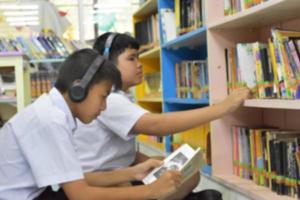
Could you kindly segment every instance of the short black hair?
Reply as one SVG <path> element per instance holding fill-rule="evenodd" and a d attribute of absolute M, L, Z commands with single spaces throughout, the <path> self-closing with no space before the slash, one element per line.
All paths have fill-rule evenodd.
<path fill-rule="evenodd" d="M 117 33 L 117 36 L 115 37 L 109 50 L 109 59 L 116 63 L 117 61 L 118 56 L 124 52 L 127 48 L 139 50 L 140 46 L 139 42 L 134 38 L 127 34 L 125 34 Z M 93 46 L 93 49 L 100 53 L 102 55 L 103 55 L 105 47 L 105 44 L 107 39 L 112 32 L 108 32 L 99 36 L 96 40 Z"/>
<path fill-rule="evenodd" d="M 61 64 L 58 76 L 56 81 L 55 86 L 61 93 L 67 92 L 71 87 L 74 81 L 82 79 L 88 68 L 92 63 L 100 54 L 94 50 L 86 48 L 87 49 L 82 49 L 74 52 L 66 58 L 66 60 Z M 121 75 L 119 71 L 115 65 L 111 61 L 105 60 L 101 67 L 98 70 L 90 82 L 87 87 L 88 90 L 94 85 L 101 81 L 106 80 L 111 81 L 113 85 L 115 90 L 119 90 L 122 86 Z"/>

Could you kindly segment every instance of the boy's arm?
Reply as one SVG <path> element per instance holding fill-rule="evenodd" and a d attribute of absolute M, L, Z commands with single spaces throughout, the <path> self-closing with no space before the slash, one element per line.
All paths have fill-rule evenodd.
<path fill-rule="evenodd" d="M 85 179 L 89 185 L 94 186 L 100 186 L 102 187 L 119 185 L 119 184 L 135 180 L 141 180 L 153 169 L 161 165 L 162 163 L 161 161 L 153 159 L 148 159 L 148 160 L 140 164 L 131 167 L 119 169 L 113 171 L 103 172 L 95 172 L 85 173 Z"/>
<path fill-rule="evenodd" d="M 135 132 L 147 134 L 152 135 L 162 136 L 167 134 L 174 133 L 189 129 L 211 121 L 221 117 L 234 111 L 242 104 L 245 99 L 249 98 L 250 94 L 250 89 L 245 88 L 235 91 L 230 95 L 222 102 L 218 104 L 203 108 L 196 109 L 187 111 L 175 112 L 170 113 L 156 114 L 148 113 L 143 115 L 137 122 L 133 128 Z"/>
<path fill-rule="evenodd" d="M 153 183 L 148 185 L 139 186 L 131 187 L 96 187 L 90 186 L 83 180 L 74 181 L 62 184 L 63 189 L 70 200 L 105 200 L 138 200 L 159 199 L 167 197 L 176 191 L 176 188 L 180 186 L 181 182 L 180 173 L 175 171 L 168 171 L 163 176 Z"/>

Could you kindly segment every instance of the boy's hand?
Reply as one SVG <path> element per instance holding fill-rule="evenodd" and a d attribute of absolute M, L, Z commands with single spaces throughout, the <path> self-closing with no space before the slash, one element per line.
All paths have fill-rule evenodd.
<path fill-rule="evenodd" d="M 155 199 L 163 199 L 169 196 L 174 193 L 181 184 L 181 173 L 178 171 L 172 170 L 168 170 L 170 171 L 167 171 L 157 180 L 149 185 L 150 188 L 151 186 L 151 190 L 155 196 Z"/>
<path fill-rule="evenodd" d="M 237 109 L 244 101 L 245 100 L 251 97 L 251 92 L 249 88 L 241 88 L 236 90 L 235 90 L 221 103 L 225 108 L 227 111 L 227 113 L 231 113 Z"/>
<path fill-rule="evenodd" d="M 157 167 L 158 167 L 163 164 L 163 162 L 159 160 L 153 159 L 148 159 L 148 160 L 142 163 L 136 165 L 132 167 L 133 171 L 134 180 L 141 180 L 152 170 Z"/>

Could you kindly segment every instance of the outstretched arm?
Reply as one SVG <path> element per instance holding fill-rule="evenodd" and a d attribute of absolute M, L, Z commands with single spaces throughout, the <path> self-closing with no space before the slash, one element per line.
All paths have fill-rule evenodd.
<path fill-rule="evenodd" d="M 203 108 L 196 109 L 185 111 L 167 113 L 159 114 L 148 113 L 143 115 L 137 122 L 133 128 L 135 132 L 147 134 L 152 135 L 162 136 L 166 134 L 174 133 L 189 129 L 211 121 L 219 118 L 234 111 L 242 104 L 245 99 L 249 98 L 250 94 L 250 89 L 245 88 L 235 91 L 230 95 L 222 102 L 218 104 Z"/>

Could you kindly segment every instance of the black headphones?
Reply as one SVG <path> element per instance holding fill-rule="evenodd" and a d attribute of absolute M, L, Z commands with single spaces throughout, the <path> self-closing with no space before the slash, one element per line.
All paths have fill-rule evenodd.
<path fill-rule="evenodd" d="M 87 72 L 86 72 L 81 80 L 77 82 L 74 82 L 70 89 L 68 90 L 70 99 L 75 102 L 79 102 L 83 101 L 86 97 L 88 92 L 87 89 L 87 87 L 89 83 L 92 79 L 98 70 L 103 64 L 105 60 L 104 56 L 98 55 L 92 63 L 88 68 Z"/>
<path fill-rule="evenodd" d="M 69 96 L 71 100 L 78 103 L 82 101 L 86 98 L 88 92 L 87 87 L 90 82 L 98 70 L 103 64 L 104 63 L 105 59 L 109 60 L 109 55 L 111 46 L 114 40 L 118 35 L 118 33 L 111 33 L 106 40 L 105 45 L 103 56 L 97 56 L 96 58 L 88 68 L 87 72 L 86 72 L 81 80 L 77 82 L 73 83 L 73 84 L 69 90 Z"/>

